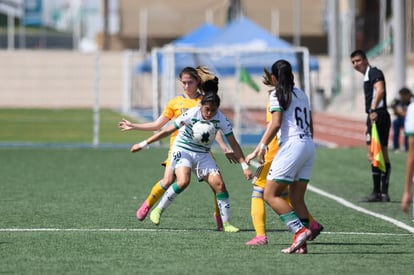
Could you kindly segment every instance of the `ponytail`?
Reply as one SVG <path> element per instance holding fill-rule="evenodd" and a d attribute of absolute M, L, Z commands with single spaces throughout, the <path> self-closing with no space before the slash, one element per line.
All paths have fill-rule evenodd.
<path fill-rule="evenodd" d="M 294 83 L 294 79 L 290 63 L 285 60 L 279 60 L 272 65 L 272 75 L 274 75 L 277 80 L 276 87 L 275 85 L 276 92 L 276 96 L 280 102 L 280 106 L 285 110 L 289 107 L 291 102 L 292 98 Z"/>

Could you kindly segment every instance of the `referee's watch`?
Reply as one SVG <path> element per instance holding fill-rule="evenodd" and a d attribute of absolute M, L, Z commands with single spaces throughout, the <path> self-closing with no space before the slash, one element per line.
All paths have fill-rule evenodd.
<path fill-rule="evenodd" d="M 369 111 L 367 112 L 372 113 L 377 112 L 377 109 L 369 109 Z"/>

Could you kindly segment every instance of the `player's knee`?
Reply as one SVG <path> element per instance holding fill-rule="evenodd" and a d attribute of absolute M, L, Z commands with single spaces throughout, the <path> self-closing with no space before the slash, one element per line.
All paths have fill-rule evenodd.
<path fill-rule="evenodd" d="M 221 178 L 222 177 L 213 177 L 215 178 L 210 177 L 209 178 L 208 182 L 212 189 L 217 193 L 221 193 L 226 191 L 225 183 L 224 182 Z"/>

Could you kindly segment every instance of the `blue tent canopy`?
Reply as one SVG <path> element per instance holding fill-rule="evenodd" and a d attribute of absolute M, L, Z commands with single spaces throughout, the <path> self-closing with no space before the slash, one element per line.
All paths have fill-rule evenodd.
<path fill-rule="evenodd" d="M 218 34 L 220 30 L 219 28 L 211 24 L 206 23 L 193 30 L 189 33 L 171 42 L 174 47 L 198 47 L 199 44 L 205 41 Z M 196 67 L 198 65 L 194 65 L 194 62 L 191 62 L 192 58 L 190 54 L 177 53 L 175 59 L 178 60 L 189 60 L 190 62 L 186 65 L 180 63 L 175 66 L 177 67 L 176 71 L 188 66 Z M 151 72 L 152 68 L 152 63 L 151 57 L 146 59 L 136 67 L 136 73 L 145 72 Z M 158 52 L 157 56 L 158 68 L 161 68 L 162 64 L 162 54 Z"/>
<path fill-rule="evenodd" d="M 179 47 L 197 47 L 198 45 L 207 41 L 212 37 L 216 36 L 220 31 L 220 29 L 212 24 L 207 23 L 200 26 L 189 33 L 177 39 L 172 42 L 173 45 Z"/>
<path fill-rule="evenodd" d="M 198 47 L 222 48 L 226 47 L 243 50 L 250 50 L 283 49 L 287 51 L 283 53 L 246 53 L 240 61 L 242 67 L 246 68 L 249 73 L 258 74 L 263 74 L 263 67 L 269 67 L 275 61 L 279 59 L 286 59 L 291 63 L 294 70 L 298 71 L 300 65 L 296 54 L 291 51 L 294 47 L 288 42 L 282 39 L 276 37 L 247 18 L 243 17 L 230 23 L 217 34 L 208 41 L 201 42 Z M 223 71 L 225 70 L 229 73 L 234 72 L 235 57 L 229 57 L 217 61 L 217 67 Z M 317 59 L 310 57 L 310 70 L 319 70 L 319 65 Z"/>
<path fill-rule="evenodd" d="M 255 42 L 260 42 L 264 46 L 270 48 L 290 48 L 293 46 L 291 44 L 284 40 L 276 37 L 250 20 L 244 17 L 238 19 L 231 22 L 224 28 L 208 41 L 201 41 L 197 46 L 203 47 L 214 46 L 212 47 L 221 46 L 241 46 L 245 47 L 246 43 L 251 44 Z"/>
<path fill-rule="evenodd" d="M 199 65 L 205 65 L 220 75 L 234 75 L 237 63 L 246 69 L 250 74 L 262 74 L 264 67 L 269 67 L 275 61 L 279 59 L 286 59 L 291 63 L 294 70 L 298 71 L 303 64 L 300 63 L 301 59 L 293 51 L 293 46 L 285 40 L 276 37 L 247 18 L 242 18 L 232 22 L 221 30 L 213 25 L 205 24 L 186 35 L 174 41 L 172 45 L 176 47 L 192 47 L 200 49 L 221 49 L 230 53 L 239 52 L 239 57 L 232 54 L 225 56 L 218 56 L 207 54 L 174 53 L 176 73 L 183 68 L 187 66 L 195 67 Z M 135 72 L 151 72 L 151 58 L 138 65 Z M 310 57 L 310 70 L 318 70 L 319 66 L 317 59 Z M 162 69 L 162 65 L 163 55 L 159 53 L 157 56 L 158 68 Z M 270 52 L 271 49 L 281 49 L 286 52 Z M 269 52 L 263 52 L 269 49 Z"/>

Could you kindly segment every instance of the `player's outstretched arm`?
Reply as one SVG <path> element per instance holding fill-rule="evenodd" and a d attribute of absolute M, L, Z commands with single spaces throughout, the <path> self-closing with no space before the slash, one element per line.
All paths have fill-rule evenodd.
<path fill-rule="evenodd" d="M 123 131 L 137 130 L 148 131 L 156 131 L 161 129 L 169 120 L 168 118 L 164 116 L 160 116 L 157 120 L 151 122 L 143 123 L 138 123 L 140 124 L 130 122 L 130 121 L 124 118 L 118 123 L 118 127 Z"/>
<path fill-rule="evenodd" d="M 139 143 L 133 145 L 130 150 L 133 153 L 138 152 L 150 144 L 157 141 L 170 135 L 175 131 L 177 130 L 175 124 L 171 124 L 171 125 L 159 132 L 153 135 L 146 140 L 143 141 Z"/>

